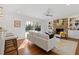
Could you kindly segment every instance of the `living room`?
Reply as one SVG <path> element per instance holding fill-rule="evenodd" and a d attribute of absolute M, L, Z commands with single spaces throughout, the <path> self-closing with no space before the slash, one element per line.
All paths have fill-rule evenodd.
<path fill-rule="evenodd" d="M 78 9 L 79 11 L 79 6 L 78 4 L 76 5 L 57 4 L 28 4 L 29 5 L 25 4 L 0 4 L 0 26 L 1 38 L 2 40 L 0 41 L 1 43 L 0 42 L 1 47 L 0 52 L 1 55 L 18 55 L 16 54 L 21 55 L 62 55 L 60 54 L 65 55 L 63 54 L 68 55 L 79 55 L 79 50 L 78 52 L 79 48 L 79 14 Z M 10 42 L 18 43 L 13 45 L 15 45 L 15 49 L 12 45 L 14 44 Z"/>

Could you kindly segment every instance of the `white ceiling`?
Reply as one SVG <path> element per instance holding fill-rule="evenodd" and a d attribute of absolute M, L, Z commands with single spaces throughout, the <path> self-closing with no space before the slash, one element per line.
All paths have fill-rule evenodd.
<path fill-rule="evenodd" d="M 1 6 L 3 6 L 6 12 L 9 13 L 17 13 L 22 15 L 34 17 L 42 19 L 50 19 L 50 17 L 47 17 L 43 14 L 45 14 L 48 8 L 52 9 L 53 14 L 53 18 L 58 18 L 70 16 L 75 15 L 79 15 L 79 5 L 71 5 L 67 6 L 66 4 L 8 4 L 6 5 L 0 5 Z"/>

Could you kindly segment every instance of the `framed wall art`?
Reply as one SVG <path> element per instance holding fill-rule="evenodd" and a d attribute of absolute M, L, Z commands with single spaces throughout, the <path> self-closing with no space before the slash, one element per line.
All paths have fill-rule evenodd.
<path fill-rule="evenodd" d="M 3 15 L 3 7 L 0 7 L 0 17 L 4 16 Z"/>
<path fill-rule="evenodd" d="M 17 27 L 21 27 L 21 21 L 19 20 L 14 20 L 14 27 L 19 28 Z"/>

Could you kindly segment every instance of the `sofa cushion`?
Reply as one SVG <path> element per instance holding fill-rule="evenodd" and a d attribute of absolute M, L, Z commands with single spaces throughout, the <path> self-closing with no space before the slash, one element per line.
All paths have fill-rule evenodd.
<path fill-rule="evenodd" d="M 34 33 L 34 31 L 30 31 L 29 33 L 34 36 L 36 36 L 42 38 L 49 39 L 49 35 L 48 35 L 44 33 L 35 31 Z"/>

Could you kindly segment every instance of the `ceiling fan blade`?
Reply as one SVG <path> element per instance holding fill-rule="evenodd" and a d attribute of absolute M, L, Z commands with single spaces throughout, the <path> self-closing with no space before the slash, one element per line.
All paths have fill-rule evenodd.
<path fill-rule="evenodd" d="M 48 9 L 46 12 L 45 16 L 49 16 L 52 17 L 53 15 L 52 11 L 50 10 L 52 9 Z"/>

